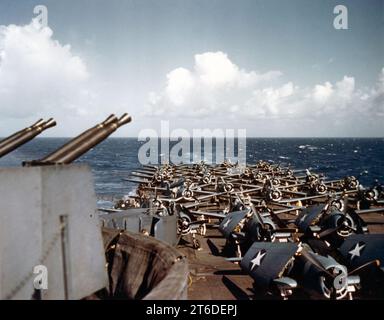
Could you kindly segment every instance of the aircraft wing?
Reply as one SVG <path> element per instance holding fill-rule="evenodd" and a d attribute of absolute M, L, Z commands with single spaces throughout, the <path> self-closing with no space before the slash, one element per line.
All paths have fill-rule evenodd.
<path fill-rule="evenodd" d="M 384 234 L 353 234 L 346 239 L 340 247 L 339 250 L 340 252 L 353 269 L 354 268 L 358 267 L 370 261 L 375 260 L 379 260 L 382 268 L 384 265 Z"/>
<path fill-rule="evenodd" d="M 247 214 L 248 214 L 249 210 L 247 209 L 248 210 L 237 211 L 228 213 L 224 219 L 222 221 L 219 226 L 219 231 L 225 236 L 223 237 L 229 238 L 231 234 L 242 219 L 244 219 Z"/>
<path fill-rule="evenodd" d="M 306 232 L 307 230 L 312 224 L 320 215 L 324 207 L 325 206 L 319 205 L 317 206 L 311 206 L 303 210 L 302 214 L 296 219 L 295 223 L 298 227 L 301 232 Z"/>
<path fill-rule="evenodd" d="M 246 253 L 240 264 L 241 268 L 249 274 L 255 281 L 256 285 L 267 290 L 274 280 L 283 276 L 283 272 L 285 268 L 292 260 L 299 247 L 297 243 L 283 243 L 275 242 L 277 243 L 265 242 L 255 242 Z"/>

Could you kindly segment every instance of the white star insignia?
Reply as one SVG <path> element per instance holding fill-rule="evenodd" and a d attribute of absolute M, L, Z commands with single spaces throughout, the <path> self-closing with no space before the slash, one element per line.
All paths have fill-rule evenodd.
<path fill-rule="evenodd" d="M 348 252 L 350 255 L 351 253 L 351 258 L 349 259 L 353 260 L 356 257 L 360 257 L 361 253 L 361 251 L 366 245 L 362 243 L 357 243 L 353 249 Z"/>
<path fill-rule="evenodd" d="M 223 225 L 224 228 L 227 228 L 232 219 L 233 218 L 229 218 Z"/>
<path fill-rule="evenodd" d="M 256 255 L 250 262 L 252 263 L 251 270 L 251 271 L 257 266 L 259 267 L 261 263 L 262 258 L 266 255 L 266 252 L 262 250 L 260 251 L 256 254 Z"/>
<path fill-rule="evenodd" d="M 305 213 L 300 219 L 299 221 L 302 223 L 304 222 L 307 215 Z"/>

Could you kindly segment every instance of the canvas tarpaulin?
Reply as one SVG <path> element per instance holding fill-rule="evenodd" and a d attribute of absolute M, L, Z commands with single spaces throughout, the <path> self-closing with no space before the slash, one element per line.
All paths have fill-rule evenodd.
<path fill-rule="evenodd" d="M 102 231 L 108 264 L 109 284 L 109 289 L 96 293 L 86 299 L 148 299 L 152 300 L 187 299 L 187 286 L 189 273 L 187 259 L 173 247 L 163 242 L 148 236 L 103 227 Z"/>

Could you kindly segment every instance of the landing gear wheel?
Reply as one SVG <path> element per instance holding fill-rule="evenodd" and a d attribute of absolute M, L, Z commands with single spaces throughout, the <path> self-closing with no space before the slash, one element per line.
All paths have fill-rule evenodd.
<path fill-rule="evenodd" d="M 198 239 L 195 238 L 192 240 L 193 244 L 193 248 L 198 250 L 198 249 L 202 248 L 201 247 L 200 243 Z"/>
<path fill-rule="evenodd" d="M 204 223 L 202 224 L 201 224 L 198 230 L 198 232 L 201 236 L 205 236 L 206 234 L 206 224 Z"/>
<path fill-rule="evenodd" d="M 188 215 L 182 214 L 181 213 L 179 220 L 178 218 L 177 227 L 177 233 L 180 235 L 184 236 L 190 233 L 191 229 L 190 227 L 191 219 Z"/>

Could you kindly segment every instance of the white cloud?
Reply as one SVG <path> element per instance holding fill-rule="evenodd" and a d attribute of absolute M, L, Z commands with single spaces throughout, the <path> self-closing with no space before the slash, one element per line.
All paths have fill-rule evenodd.
<path fill-rule="evenodd" d="M 342 122 L 347 126 L 349 120 L 354 121 L 362 116 L 367 120 L 373 119 L 380 121 L 377 117 L 384 116 L 384 67 L 381 71 L 376 87 L 369 90 L 357 90 L 355 83 L 355 78 L 351 76 L 345 76 L 339 81 L 335 83 L 327 82 L 310 87 L 300 88 L 291 81 L 284 82 L 281 71 L 272 71 L 264 73 L 243 70 L 233 63 L 224 52 L 207 52 L 195 55 L 193 69 L 178 68 L 168 73 L 164 90 L 158 93 L 151 93 L 146 112 L 150 116 L 196 118 L 206 118 L 219 115 L 228 115 L 229 119 L 233 119 L 233 115 L 246 121 L 253 121 L 257 119 L 274 119 L 315 120 L 327 125 L 338 124 Z"/>
<path fill-rule="evenodd" d="M 37 21 L 33 20 L 30 24 L 23 26 L 12 25 L 0 26 L 0 113 L 1 117 L 18 118 L 24 118 L 44 113 L 51 115 L 57 115 L 69 113 L 83 115 L 89 113 L 92 99 L 92 93 L 89 89 L 87 83 L 89 76 L 86 66 L 80 57 L 73 55 L 70 45 L 62 45 L 52 38 L 52 31 L 49 27 L 41 28 Z"/>
<path fill-rule="evenodd" d="M 166 89 L 166 93 L 169 98 L 171 103 L 172 103 L 176 106 L 180 106 L 184 104 L 187 99 L 191 99 L 190 95 L 192 92 L 195 85 L 195 82 L 189 70 L 183 68 L 179 68 L 174 70 L 166 76 L 168 80 L 168 85 Z"/>
<path fill-rule="evenodd" d="M 273 117 L 277 116 L 284 103 L 286 103 L 289 99 L 295 92 L 299 88 L 294 88 L 293 83 L 289 82 L 277 88 L 269 87 L 261 89 L 257 89 L 252 92 L 252 96 L 245 102 L 245 108 L 242 110 L 245 111 L 245 115 L 256 117 Z M 255 108 L 256 104 L 259 107 Z"/>
<path fill-rule="evenodd" d="M 212 87 L 226 85 L 230 85 L 235 83 L 239 80 L 237 78 L 242 75 L 239 70 L 237 66 L 232 63 L 228 58 L 227 55 L 221 52 L 213 53 L 209 52 L 204 54 L 199 54 L 195 56 L 195 72 L 198 78 L 203 85 L 212 86 Z"/>
<path fill-rule="evenodd" d="M 239 109 L 244 108 L 253 96 L 265 96 L 264 100 L 273 99 L 275 95 L 284 95 L 288 87 L 284 87 L 283 92 L 275 93 L 266 91 L 261 93 L 253 92 L 261 84 L 271 83 L 280 77 L 282 73 L 278 71 L 272 71 L 265 73 L 258 73 L 254 71 L 248 72 L 241 69 L 233 63 L 230 60 L 226 54 L 222 52 L 209 52 L 195 55 L 195 65 L 192 71 L 185 68 L 177 68 L 167 74 L 167 81 L 163 92 L 159 94 L 151 92 L 149 96 L 149 103 L 147 114 L 161 116 L 171 113 L 176 116 L 197 117 L 204 117 L 221 110 L 231 112 L 235 112 Z M 265 103 L 269 105 L 267 101 Z"/>
<path fill-rule="evenodd" d="M 316 102 L 321 103 L 325 103 L 332 94 L 334 92 L 332 84 L 329 82 L 327 82 L 323 85 L 316 85 L 314 88 L 313 93 L 313 97 Z"/>
<path fill-rule="evenodd" d="M 379 78 L 379 79 L 377 83 L 376 88 L 372 89 L 371 94 L 370 101 L 371 99 L 371 111 L 379 116 L 380 116 L 384 117 L 384 69 L 383 67 L 380 73 Z"/>

